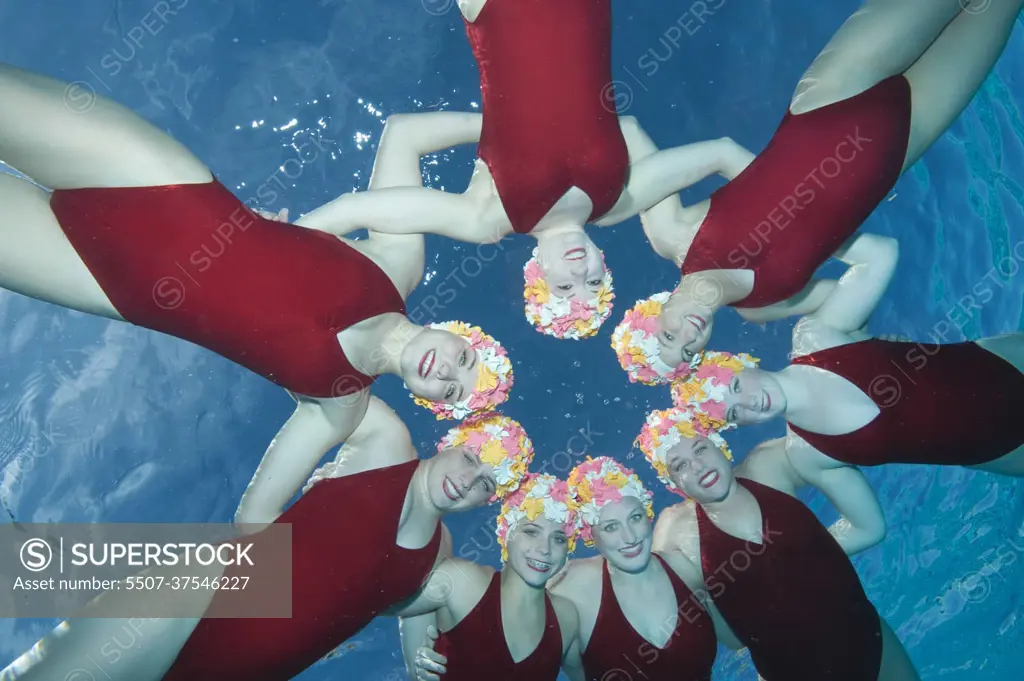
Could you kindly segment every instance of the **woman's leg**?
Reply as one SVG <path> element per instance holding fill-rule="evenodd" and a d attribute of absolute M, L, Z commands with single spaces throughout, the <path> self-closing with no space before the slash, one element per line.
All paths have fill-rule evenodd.
<path fill-rule="evenodd" d="M 920 677 L 903 645 L 894 632 L 884 619 L 880 617 L 883 647 L 881 664 L 879 673 L 878 681 L 920 681 Z"/>
<path fill-rule="evenodd" d="M 792 114 L 804 113 L 858 95 L 888 77 L 905 72 L 924 53 L 953 18 L 957 16 L 966 0 L 867 0 L 839 29 L 807 70 L 797 85 L 790 107 Z"/>
<path fill-rule="evenodd" d="M 68 240 L 50 209 L 48 193 L 28 182 L 6 173 L 0 173 L 0 287 L 53 304 L 113 319 L 121 320 L 120 316 Z"/>
<path fill-rule="evenodd" d="M 935 142 L 966 108 L 1004 50 L 1024 0 L 972 0 L 969 4 L 964 0 L 965 8 L 945 29 L 928 49 L 905 73 L 911 87 L 912 107 L 911 131 L 904 170 L 913 164 Z"/>
<path fill-rule="evenodd" d="M 204 183 L 213 180 L 209 169 L 184 146 L 128 109 L 76 84 L 71 85 L 0 63 L 0 159 L 42 185 L 52 189 L 70 189 L 88 187 L 120 187 Z"/>

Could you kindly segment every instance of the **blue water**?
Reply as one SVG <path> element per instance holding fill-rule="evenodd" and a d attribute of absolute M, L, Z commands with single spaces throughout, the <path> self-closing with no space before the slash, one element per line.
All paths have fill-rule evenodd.
<path fill-rule="evenodd" d="M 347 190 L 365 188 L 383 121 L 390 113 L 478 106 L 478 77 L 453 0 L 274 2 L 267 0 L 167 0 L 179 13 L 159 19 L 150 0 L 41 3 L 0 0 L 0 59 L 89 87 L 134 109 L 190 147 L 243 199 L 268 186 L 264 209 L 290 208 L 294 217 Z M 0 292 L 0 492 L 22 521 L 228 521 L 265 448 L 294 404 L 282 390 L 210 353 L 180 341 Z M 871 323 L 871 331 L 923 337 L 937 331 L 953 341 L 1020 329 L 1024 281 L 1024 121 L 1024 30 L 1018 27 L 1005 55 L 967 112 L 900 183 L 864 227 L 902 240 L 900 270 Z M 854 560 L 870 596 L 904 641 L 924 679 L 1023 679 L 1024 483 L 963 470 L 892 466 L 866 472 L 882 499 L 890 529 L 886 541 Z M 702 24 L 684 3 L 618 2 L 615 7 L 614 62 L 622 108 L 637 117 L 661 148 L 727 134 L 756 152 L 763 147 L 784 111 L 798 77 L 859 0 L 727 1 Z M 477 322 L 511 348 L 518 379 L 506 412 L 526 426 L 548 471 L 563 474 L 586 453 L 627 458 L 656 493 L 658 508 L 674 501 L 630 447 L 647 411 L 668 405 L 668 391 L 629 385 L 608 344 L 611 322 L 594 341 L 558 342 L 535 333 L 523 321 L 521 269 L 533 242 L 507 239 L 500 256 L 479 268 L 474 247 L 428 237 L 428 279 L 410 299 L 413 308 L 445 282 L 458 293 L 438 314 Z M 614 229 L 593 231 L 616 274 L 616 320 L 634 300 L 677 283 L 677 271 L 651 253 L 635 220 Z M 379 620 L 300 679 L 403 679 L 395 621 Z M 753 351 L 770 367 L 781 366 L 788 348 L 789 324 L 753 327 L 729 312 L 716 325 L 716 348 Z M 457 555 L 498 565 L 491 510 L 449 519 Z M 409 401 L 396 378 L 384 378 L 377 390 L 398 411 L 426 452 L 442 428 Z M 47 632 L 55 621 L 0 621 L 0 662 L 6 664 Z M 469 179 L 472 148 L 442 155 L 427 167 L 430 186 L 461 191 Z M 717 665 L 720 679 L 756 680 L 748 658 L 722 650 Z M 737 454 L 782 430 L 775 424 L 732 434 Z M 290 180 L 278 168 L 313 138 L 323 145 L 289 165 Z M 684 193 L 684 201 L 702 198 L 718 183 L 710 181 Z M 828 523 L 834 517 L 819 495 L 805 497 Z M 981 310 L 959 300 L 973 291 Z"/>

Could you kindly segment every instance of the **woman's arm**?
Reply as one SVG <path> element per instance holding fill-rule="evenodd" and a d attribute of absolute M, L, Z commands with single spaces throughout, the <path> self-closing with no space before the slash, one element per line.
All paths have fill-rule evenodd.
<path fill-rule="evenodd" d="M 477 244 L 486 205 L 478 196 L 471 194 L 455 194 L 422 187 L 420 156 L 455 146 L 478 142 L 482 126 L 482 115 L 458 112 L 429 112 L 416 114 L 397 114 L 389 117 L 381 141 L 370 185 L 370 191 L 345 194 L 303 216 L 295 224 L 341 236 L 361 228 L 385 234 L 402 235 L 433 233 Z"/>
<path fill-rule="evenodd" d="M 628 182 L 622 196 L 610 212 L 594 223 L 600 226 L 612 225 L 652 208 L 667 198 L 671 198 L 680 191 L 714 174 L 719 174 L 729 180 L 734 178 L 753 161 L 756 156 L 727 137 L 690 144 L 659 151 L 633 116 L 622 119 L 621 125 L 631 162 Z"/>
<path fill-rule="evenodd" d="M 848 555 L 853 555 L 872 547 L 881 542 L 886 536 L 886 524 L 884 514 L 876 495 L 862 472 L 853 466 L 834 465 L 810 445 L 801 439 L 789 437 L 787 441 L 786 455 L 792 466 L 804 482 L 819 489 L 835 507 L 842 517 L 830 527 L 829 531 Z"/>
<path fill-rule="evenodd" d="M 794 332 L 795 338 L 800 327 L 821 325 L 842 333 L 851 334 L 863 328 L 884 294 L 892 278 L 899 258 L 899 244 L 894 238 L 864 232 L 852 238 L 835 256 L 850 266 L 835 286 L 833 290 L 816 311 L 802 318 Z"/>
<path fill-rule="evenodd" d="M 353 399 L 351 404 L 333 400 L 317 401 L 300 399 L 295 411 L 278 433 L 266 451 L 261 462 L 243 495 L 235 515 L 235 524 L 246 526 L 238 528 L 245 533 L 255 532 L 272 523 L 280 516 L 286 503 L 299 491 L 320 460 L 331 448 L 340 444 L 353 435 L 367 410 L 370 392 L 366 391 L 361 397 Z"/>
<path fill-rule="evenodd" d="M 399 630 L 403 658 L 409 678 L 419 681 L 436 681 L 445 671 L 446 657 L 434 651 L 435 643 L 439 635 L 436 624 L 436 611 L 399 619 Z"/>
<path fill-rule="evenodd" d="M 747 321 L 753 323 L 766 323 L 791 317 L 808 315 L 816 312 L 834 291 L 838 281 L 830 279 L 813 279 L 801 292 L 787 300 L 764 307 L 758 308 L 737 308 L 737 312 Z"/>

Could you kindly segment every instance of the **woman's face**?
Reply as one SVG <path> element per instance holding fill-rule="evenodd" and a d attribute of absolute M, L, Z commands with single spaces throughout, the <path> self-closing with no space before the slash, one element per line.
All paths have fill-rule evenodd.
<path fill-rule="evenodd" d="M 592 534 L 596 547 L 607 562 L 622 571 L 633 573 L 642 572 L 649 563 L 651 555 L 652 524 L 641 501 L 633 497 L 623 497 L 621 501 L 611 502 L 602 507 L 598 523 L 592 529 Z"/>
<path fill-rule="evenodd" d="M 429 460 L 426 478 L 427 490 L 431 504 L 442 513 L 457 512 L 481 507 L 487 505 L 495 492 L 496 484 L 493 467 L 481 461 L 473 451 L 463 445 L 443 450 Z"/>
<path fill-rule="evenodd" d="M 723 500 L 728 494 L 733 480 L 732 465 L 720 448 L 706 438 L 700 437 L 692 439 L 684 439 L 668 451 L 666 458 L 670 478 L 683 494 L 700 504 L 714 503 Z"/>
<path fill-rule="evenodd" d="M 603 282 L 604 264 L 599 250 L 584 232 L 570 232 L 551 236 L 539 242 L 537 260 L 552 295 L 561 298 L 578 299 L 582 301 L 592 300 L 597 294 Z"/>
<path fill-rule="evenodd" d="M 401 375 L 406 384 L 415 395 L 432 401 L 453 404 L 469 397 L 475 388 L 479 368 L 477 364 L 478 356 L 465 339 L 458 335 L 444 330 L 427 328 L 416 336 L 403 348 L 401 356 Z"/>
<path fill-rule="evenodd" d="M 510 534 L 507 542 L 508 560 L 506 566 L 512 569 L 528 584 L 537 588 L 543 588 L 551 577 L 557 573 L 566 563 L 568 552 L 568 538 L 563 524 L 555 522 L 542 515 L 532 521 L 523 518 Z"/>
<path fill-rule="evenodd" d="M 660 359 L 667 365 L 676 368 L 689 363 L 693 357 L 707 346 L 712 332 L 714 317 L 714 313 L 688 299 L 686 295 L 678 292 L 673 294 L 663 307 L 657 319 L 657 335 Z"/>
<path fill-rule="evenodd" d="M 786 408 L 786 398 L 780 385 L 771 373 L 758 369 L 752 368 L 736 373 L 732 379 L 725 399 L 727 420 L 738 425 L 751 425 L 765 422 L 783 414 Z"/>

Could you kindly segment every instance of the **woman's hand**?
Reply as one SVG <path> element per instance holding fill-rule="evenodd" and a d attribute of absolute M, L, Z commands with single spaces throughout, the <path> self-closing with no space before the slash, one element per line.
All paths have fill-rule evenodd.
<path fill-rule="evenodd" d="M 288 208 L 283 208 L 276 214 L 257 208 L 253 211 L 262 217 L 269 220 L 288 223 Z"/>
<path fill-rule="evenodd" d="M 440 676 L 446 672 L 446 657 L 438 653 L 433 649 L 439 634 L 437 628 L 432 625 L 428 627 L 426 635 L 428 640 L 428 644 L 420 647 L 417 651 L 415 660 L 416 676 L 417 681 L 440 681 Z"/>

